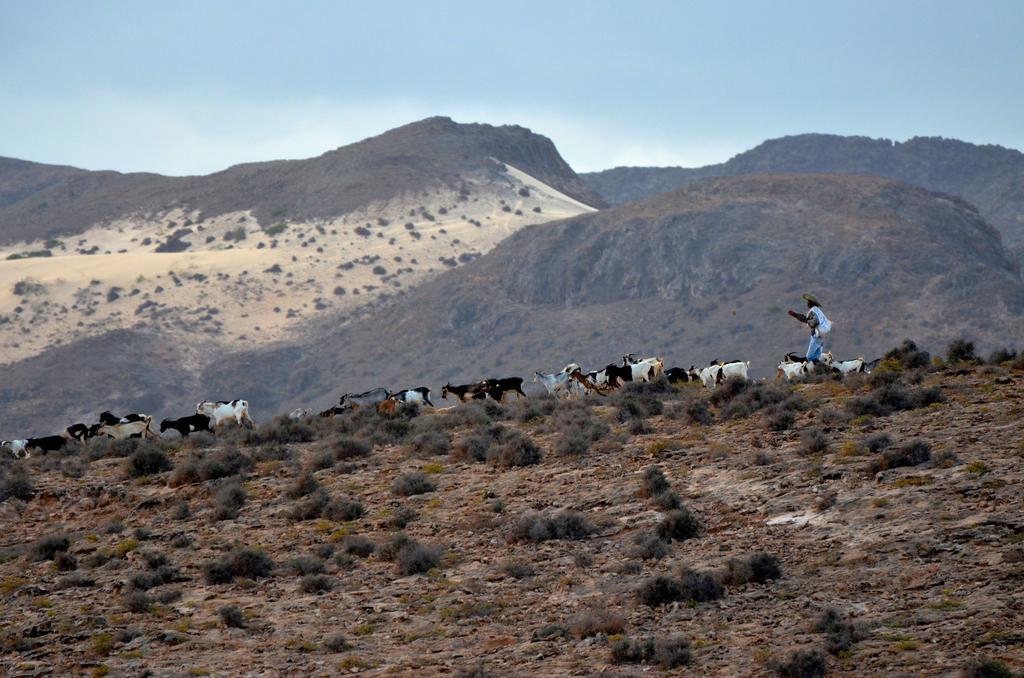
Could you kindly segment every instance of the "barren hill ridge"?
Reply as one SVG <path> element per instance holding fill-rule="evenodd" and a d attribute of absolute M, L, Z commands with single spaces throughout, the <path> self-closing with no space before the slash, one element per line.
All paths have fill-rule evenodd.
<path fill-rule="evenodd" d="M 903 142 L 857 136 L 803 134 L 769 140 L 723 163 L 699 168 L 663 167 L 622 167 L 583 175 L 584 181 L 607 202 L 614 205 L 640 200 L 705 178 L 763 173 L 820 173 L 869 174 L 900 180 L 932 190 L 963 197 L 978 207 L 983 217 L 1000 231 L 1007 246 L 1024 247 L 1024 153 L 995 145 L 977 145 L 957 140 L 933 137 L 916 137 Z"/>

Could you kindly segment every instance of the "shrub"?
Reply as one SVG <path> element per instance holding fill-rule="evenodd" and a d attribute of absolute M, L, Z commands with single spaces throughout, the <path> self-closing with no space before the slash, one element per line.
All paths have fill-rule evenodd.
<path fill-rule="evenodd" d="M 720 580 L 712 573 L 693 570 L 685 568 L 681 571 L 680 585 L 683 593 L 683 599 L 698 602 L 706 602 L 719 599 L 724 596 L 725 590 Z"/>
<path fill-rule="evenodd" d="M 346 640 L 342 634 L 333 634 L 324 641 L 324 648 L 332 652 L 342 652 L 352 649 L 352 647 Z"/>
<path fill-rule="evenodd" d="M 517 579 L 523 579 L 535 576 L 535 571 L 529 563 L 519 561 L 507 560 L 502 563 L 499 568 L 501 572 L 507 576 Z"/>
<path fill-rule="evenodd" d="M 486 434 L 474 433 L 464 438 L 456 445 L 452 449 L 450 453 L 450 458 L 455 461 L 460 462 L 481 462 L 486 460 L 490 455 L 490 451 L 495 442 L 493 438 Z"/>
<path fill-rule="evenodd" d="M 53 560 L 54 566 L 57 571 L 62 572 L 75 571 L 78 566 L 76 558 L 66 551 L 60 551 L 55 554 Z"/>
<path fill-rule="evenodd" d="M 406 576 L 424 573 L 437 567 L 440 561 L 441 552 L 439 548 L 426 546 L 411 540 L 399 549 L 396 558 L 396 564 L 399 574 Z"/>
<path fill-rule="evenodd" d="M 410 446 L 414 454 L 418 456 L 434 456 L 448 454 L 452 448 L 447 433 L 437 430 L 423 432 L 413 437 Z"/>
<path fill-rule="evenodd" d="M 557 440 L 555 447 L 555 453 L 562 457 L 570 457 L 581 456 L 587 453 L 590 449 L 592 442 L 590 437 L 578 431 L 568 433 L 562 433 Z"/>
<path fill-rule="evenodd" d="M 308 462 L 308 471 L 314 472 L 331 468 L 335 465 L 336 460 L 334 454 L 329 450 L 321 450 L 313 453 Z"/>
<path fill-rule="evenodd" d="M 145 591 L 155 587 L 180 580 L 180 575 L 177 569 L 166 564 L 162 564 L 147 571 L 134 573 L 129 579 L 129 583 L 132 588 Z"/>
<path fill-rule="evenodd" d="M 965 363 L 976 363 L 980 362 L 975 352 L 975 344 L 970 341 L 962 339 L 958 339 L 953 341 L 948 345 L 946 353 L 946 359 L 950 364 Z"/>
<path fill-rule="evenodd" d="M 517 433 L 508 436 L 508 440 L 494 450 L 491 459 L 498 466 L 502 468 L 522 467 L 539 463 L 542 457 L 541 449 L 528 437 Z"/>
<path fill-rule="evenodd" d="M 162 448 L 152 442 L 139 446 L 129 459 L 128 466 L 128 472 L 133 477 L 140 477 L 160 473 L 171 470 L 172 463 Z"/>
<path fill-rule="evenodd" d="M 864 437 L 862 444 L 871 454 L 876 454 L 891 446 L 892 442 L 892 437 L 885 433 L 879 433 Z"/>
<path fill-rule="evenodd" d="M 219 618 L 226 627 L 235 628 L 245 628 L 245 618 L 243 612 L 236 606 L 230 605 L 226 605 L 219 608 L 217 612 Z"/>
<path fill-rule="evenodd" d="M 640 640 L 621 639 L 614 642 L 611 647 L 611 657 L 613 663 L 653 663 L 664 669 L 670 669 L 688 665 L 692 658 L 690 642 L 681 636 L 671 636 L 666 638 L 656 639 L 647 638 Z"/>
<path fill-rule="evenodd" d="M 994 350 L 988 357 L 986 362 L 991 365 L 1000 365 L 1000 364 L 1012 361 L 1019 355 L 1016 350 L 1005 348 Z"/>
<path fill-rule="evenodd" d="M 310 422 L 300 419 L 292 419 L 286 415 L 281 415 L 253 430 L 246 432 L 243 439 L 246 444 L 251 446 L 271 444 L 306 443 L 315 440 L 316 434 Z"/>
<path fill-rule="evenodd" d="M 807 454 L 820 454 L 826 452 L 829 446 L 829 439 L 821 429 L 816 428 L 812 428 L 804 431 L 801 435 L 801 439 L 804 450 Z"/>
<path fill-rule="evenodd" d="M 374 552 L 375 548 L 374 543 L 365 537 L 360 535 L 346 535 L 341 542 L 341 549 L 343 552 L 363 558 L 369 557 Z"/>
<path fill-rule="evenodd" d="M 245 503 L 247 496 L 240 480 L 234 480 L 225 484 L 217 491 L 215 499 L 214 516 L 214 520 L 227 520 L 236 518 L 240 509 Z"/>
<path fill-rule="evenodd" d="M 720 407 L 721 415 L 724 419 L 735 419 L 749 416 L 758 411 L 769 408 L 775 413 L 805 409 L 806 405 L 801 396 L 793 392 L 792 386 L 785 384 L 752 383 L 736 378 L 726 380 L 711 396 L 712 402 Z"/>
<path fill-rule="evenodd" d="M 298 476 L 292 484 L 288 488 L 284 494 L 291 499 L 298 499 L 308 495 L 320 489 L 320 484 L 312 473 L 307 472 Z"/>
<path fill-rule="evenodd" d="M 398 508 L 392 513 L 387 522 L 388 528 L 394 530 L 404 529 L 407 525 L 418 518 L 417 512 L 413 508 L 403 506 Z"/>
<path fill-rule="evenodd" d="M 894 360 L 904 369 L 915 369 L 928 367 L 931 361 L 930 353 L 920 350 L 914 342 L 910 340 L 905 340 L 900 346 L 889 351 L 884 357 L 885 360 Z"/>
<path fill-rule="evenodd" d="M 334 454 L 336 460 L 341 461 L 359 458 L 364 458 L 370 456 L 372 452 L 372 448 L 368 443 L 363 440 L 349 436 L 340 436 L 329 442 L 329 447 Z"/>
<path fill-rule="evenodd" d="M 669 482 L 665 477 L 661 466 L 653 465 L 645 468 L 641 476 L 640 487 L 638 491 L 638 495 L 643 498 L 651 498 L 669 491 L 672 488 Z"/>
<path fill-rule="evenodd" d="M 730 377 L 717 386 L 710 396 L 711 403 L 718 407 L 720 407 L 730 402 L 748 390 L 751 386 L 750 382 L 740 377 Z"/>
<path fill-rule="evenodd" d="M 300 576 L 323 573 L 324 568 L 324 563 L 320 558 L 306 555 L 290 559 L 284 563 L 283 569 L 290 574 Z"/>
<path fill-rule="evenodd" d="M 92 579 L 81 573 L 77 572 L 60 579 L 56 582 L 56 590 L 62 590 L 72 588 L 87 588 L 95 586 L 95 580 Z"/>
<path fill-rule="evenodd" d="M 237 475 L 251 468 L 253 464 L 251 459 L 233 446 L 195 457 L 180 463 L 176 466 L 168 482 L 171 487 L 175 487 L 185 484 L 212 480 Z"/>
<path fill-rule="evenodd" d="M 918 389 L 912 392 L 898 382 L 884 384 L 865 396 L 848 399 L 845 406 L 854 416 L 887 416 L 893 412 L 914 409 L 946 401 L 940 389 L 936 387 Z"/>
<path fill-rule="evenodd" d="M 655 534 L 639 534 L 634 537 L 634 546 L 629 553 L 633 557 L 640 558 L 646 560 L 659 560 L 668 555 L 671 551 L 671 544 Z"/>
<path fill-rule="evenodd" d="M 970 659 L 962 669 L 961 674 L 962 678 L 1013 678 L 1013 672 L 1001 661 L 988 658 L 979 658 Z"/>
<path fill-rule="evenodd" d="M 0 502 L 12 497 L 24 501 L 31 499 L 35 493 L 34 485 L 25 467 L 20 465 L 3 477 L 2 481 L 0 481 Z"/>
<path fill-rule="evenodd" d="M 399 475 L 393 482 L 391 486 L 392 493 L 396 495 L 405 497 L 417 495 L 435 491 L 437 487 L 422 472 L 416 471 L 411 471 Z"/>
<path fill-rule="evenodd" d="M 346 498 L 332 498 L 325 490 L 321 489 L 313 493 L 308 498 L 294 506 L 288 513 L 288 517 L 294 520 L 309 520 L 321 517 L 332 520 L 345 521 L 357 519 L 363 516 L 365 511 L 360 502 Z"/>
<path fill-rule="evenodd" d="M 574 617 L 569 624 L 569 631 L 577 640 L 602 634 L 607 636 L 621 633 L 625 627 L 625 620 L 621 615 L 606 609 L 594 609 L 582 612 Z"/>
<path fill-rule="evenodd" d="M 827 634 L 826 650 L 833 655 L 850 651 L 854 644 L 864 637 L 862 630 L 849 622 L 844 614 L 833 606 L 824 610 L 812 626 L 814 632 Z"/>
<path fill-rule="evenodd" d="M 881 470 L 903 467 L 910 467 L 919 465 L 930 461 L 931 457 L 930 447 L 926 442 L 917 440 L 903 445 L 895 449 L 889 449 L 883 452 L 881 460 Z"/>
<path fill-rule="evenodd" d="M 64 535 L 52 535 L 41 538 L 32 545 L 31 552 L 32 560 L 41 561 L 53 560 L 59 552 L 65 552 L 69 550 L 71 543 L 68 537 Z"/>
<path fill-rule="evenodd" d="M 230 583 L 236 578 L 256 579 L 270 576 L 274 568 L 274 563 L 264 551 L 248 548 L 239 548 L 212 563 L 207 563 L 204 567 L 205 580 L 210 584 Z"/>
<path fill-rule="evenodd" d="M 780 560 L 774 555 L 763 552 L 757 552 L 742 558 L 732 558 L 727 561 L 723 579 L 728 585 L 741 585 L 753 582 L 758 583 L 764 583 L 770 580 L 776 580 L 780 578 L 782 573 Z"/>
<path fill-rule="evenodd" d="M 538 542 L 557 539 L 565 540 L 570 539 L 576 540 L 584 539 L 594 531 L 593 527 L 581 513 L 569 510 L 563 510 L 553 516 L 546 516 L 532 512 L 526 514 L 520 517 L 513 526 L 510 538 L 514 541 L 529 541 Z"/>
<path fill-rule="evenodd" d="M 704 426 L 710 426 L 714 422 L 714 417 L 709 408 L 706 400 L 700 399 L 695 399 L 686 405 L 685 412 L 688 423 Z"/>
<path fill-rule="evenodd" d="M 662 668 L 669 669 L 690 664 L 691 658 L 690 642 L 682 636 L 670 636 L 655 641 L 655 652 L 654 661 Z"/>
<path fill-rule="evenodd" d="M 666 512 L 662 520 L 657 526 L 657 535 L 667 541 L 681 541 L 692 538 L 700 534 L 702 528 L 699 519 L 685 507 L 681 507 Z"/>
<path fill-rule="evenodd" d="M 919 389 L 914 396 L 914 403 L 917 408 L 927 407 L 933 404 L 941 403 L 945 402 L 945 397 L 942 393 L 940 388 L 935 387 Z"/>
<path fill-rule="evenodd" d="M 769 431 L 779 432 L 789 430 L 794 425 L 796 418 L 794 413 L 789 411 L 780 411 L 768 416 L 766 426 Z"/>
<path fill-rule="evenodd" d="M 638 597 L 642 603 L 650 607 L 658 607 L 684 599 L 684 591 L 682 585 L 677 581 L 662 574 L 648 579 L 641 584 L 637 591 Z"/>
<path fill-rule="evenodd" d="M 794 650 L 784 662 L 771 662 L 768 667 L 782 678 L 824 678 L 827 668 L 827 663 L 824 654 L 818 650 Z"/>
<path fill-rule="evenodd" d="M 303 577 L 300 581 L 300 590 L 305 593 L 311 594 L 324 592 L 332 590 L 334 586 L 334 580 L 330 577 L 318 574 L 311 574 Z"/>
<path fill-rule="evenodd" d="M 123 602 L 126 609 L 131 612 L 136 613 L 141 613 L 149 611 L 153 607 L 153 602 L 149 595 L 144 591 L 140 590 L 132 590 L 123 597 Z"/>
<path fill-rule="evenodd" d="M 611 648 L 611 661 L 616 664 L 631 663 L 637 664 L 648 662 L 654 657 L 655 647 L 653 639 L 647 638 L 641 640 L 622 638 L 612 643 Z"/>
<path fill-rule="evenodd" d="M 412 539 L 407 535 L 400 532 L 391 537 L 389 540 L 379 546 L 377 550 L 377 555 L 381 560 L 388 561 L 394 561 L 402 548 L 407 545 L 414 543 Z"/>
<path fill-rule="evenodd" d="M 657 508 L 664 511 L 675 509 L 682 507 L 682 502 L 679 496 L 675 492 L 670 490 L 655 495 L 651 500 L 651 504 Z"/>

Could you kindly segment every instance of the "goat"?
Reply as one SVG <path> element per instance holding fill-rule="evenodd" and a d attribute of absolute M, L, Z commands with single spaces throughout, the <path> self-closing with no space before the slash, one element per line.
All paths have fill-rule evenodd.
<path fill-rule="evenodd" d="M 412 404 L 425 404 L 433 408 L 434 406 L 429 397 L 432 389 L 422 386 L 416 388 L 403 390 L 393 394 L 391 398 L 401 403 Z"/>
<path fill-rule="evenodd" d="M 864 358 L 860 357 L 851 360 L 835 361 L 831 352 L 826 352 L 821 357 L 821 362 L 825 365 L 834 369 L 845 375 L 849 373 L 866 372 L 866 364 Z"/>
<path fill-rule="evenodd" d="M 482 382 L 473 384 L 454 386 L 448 382 L 442 389 L 442 399 L 446 400 L 449 393 L 457 397 L 460 402 L 465 402 L 467 398 L 475 400 L 485 399 L 487 396 L 486 384 Z"/>
<path fill-rule="evenodd" d="M 150 428 L 152 417 L 149 415 L 141 415 L 144 419 L 126 422 L 119 422 L 115 424 L 101 424 L 97 431 L 97 435 L 106 436 L 118 440 L 136 437 L 158 437 Z"/>
<path fill-rule="evenodd" d="M 11 441 L 0 441 L 0 448 L 8 448 L 13 456 L 16 458 L 29 458 L 30 454 L 26 448 L 28 443 L 28 439 L 16 439 Z"/>
<path fill-rule="evenodd" d="M 375 406 L 387 399 L 393 394 L 387 389 L 382 387 L 378 387 L 358 394 L 343 394 L 339 400 L 339 406 L 345 409 L 354 409 L 364 406 Z"/>
<path fill-rule="evenodd" d="M 482 382 L 486 394 L 499 402 L 503 401 L 505 394 L 512 392 L 517 393 L 517 400 L 521 397 L 527 397 L 522 389 L 523 379 L 518 377 L 511 377 L 498 379 L 492 378 L 487 379 Z"/>
<path fill-rule="evenodd" d="M 806 376 L 810 371 L 806 362 L 789 362 L 784 360 L 778 365 L 776 379 L 780 380 L 784 378 L 789 381 Z"/>
<path fill-rule="evenodd" d="M 297 408 L 289 413 L 288 418 L 291 420 L 300 420 L 312 416 L 312 408 Z"/>
<path fill-rule="evenodd" d="M 569 386 L 571 382 L 570 373 L 564 371 L 550 374 L 539 372 L 534 372 L 534 382 L 540 382 L 550 395 L 557 397 L 569 391 Z"/>
<path fill-rule="evenodd" d="M 224 422 L 230 419 L 234 419 L 237 425 L 244 425 L 248 427 L 255 427 L 255 422 L 250 418 L 247 400 L 235 400 L 229 401 L 202 401 L 196 405 L 196 413 L 206 415 L 212 419 L 214 428 L 218 427 Z"/>
<path fill-rule="evenodd" d="M 597 385 L 590 381 L 590 379 L 580 371 L 575 371 L 570 374 L 570 378 L 575 382 L 581 385 L 585 389 L 585 393 L 593 392 L 599 394 L 597 395 L 605 396 L 609 387 L 602 387 Z"/>
<path fill-rule="evenodd" d="M 27 439 L 24 447 L 26 454 L 33 448 L 45 454 L 52 451 L 58 451 L 65 448 L 70 438 L 69 434 L 65 433 L 60 435 L 53 435 L 36 438 L 31 438 Z"/>
<path fill-rule="evenodd" d="M 196 414 L 178 419 L 165 419 L 161 421 L 160 428 L 160 432 L 162 433 L 169 429 L 177 430 L 182 438 L 187 437 L 190 433 L 203 431 L 212 432 L 213 430 L 210 424 L 211 418 L 204 414 Z"/>

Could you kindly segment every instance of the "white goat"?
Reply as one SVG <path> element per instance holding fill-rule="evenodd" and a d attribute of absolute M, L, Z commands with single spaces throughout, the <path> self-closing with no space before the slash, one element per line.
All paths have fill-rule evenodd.
<path fill-rule="evenodd" d="M 840 361 L 835 361 L 831 352 L 826 352 L 821 357 L 822 363 L 844 374 L 866 371 L 866 364 L 863 357 L 858 357 L 857 359 Z"/>
<path fill-rule="evenodd" d="M 27 449 L 28 439 L 17 439 L 10 441 L 0 441 L 0 448 L 7 448 L 15 458 L 29 458 L 30 454 Z"/>
<path fill-rule="evenodd" d="M 777 379 L 785 378 L 788 381 L 801 378 L 808 374 L 808 368 L 806 363 L 798 362 L 793 362 L 783 361 L 778 365 L 777 372 Z"/>

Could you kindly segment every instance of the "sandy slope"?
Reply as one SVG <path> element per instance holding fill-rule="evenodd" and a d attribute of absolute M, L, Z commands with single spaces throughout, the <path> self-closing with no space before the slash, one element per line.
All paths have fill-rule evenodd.
<path fill-rule="evenodd" d="M 68 242 L 27 243 L 0 249 L 0 340 L 5 346 L 0 361 L 11 362 L 39 354 L 52 345 L 114 329 L 150 326 L 208 348 L 241 341 L 258 344 L 283 339 L 303 330 L 308 319 L 329 312 L 349 313 L 388 294 L 399 293 L 448 268 L 470 261 L 525 225 L 572 216 L 592 209 L 509 165 L 502 180 L 494 181 L 481 176 L 467 182 L 472 187 L 464 195 L 442 190 L 414 195 L 328 220 L 296 223 L 282 219 L 283 230 L 273 235 L 261 229 L 248 212 L 237 212 L 210 219 L 177 210 L 98 225 Z M 184 228 L 179 238 L 190 245 L 184 252 L 155 252 L 156 246 Z M 11 260 L 6 257 L 48 248 L 54 256 Z"/>

